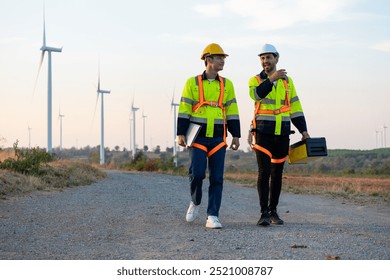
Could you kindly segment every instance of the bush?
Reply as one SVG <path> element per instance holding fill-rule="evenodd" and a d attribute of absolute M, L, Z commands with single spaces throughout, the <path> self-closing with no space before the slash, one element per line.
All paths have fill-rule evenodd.
<path fill-rule="evenodd" d="M 16 159 L 9 158 L 0 163 L 0 169 L 5 169 L 17 172 L 22 174 L 29 175 L 40 175 L 43 171 L 42 166 L 44 163 L 46 168 L 48 162 L 52 161 L 53 159 L 52 155 L 48 153 L 44 150 L 39 148 L 23 149 L 18 148 L 18 140 L 13 145 L 13 147 Z"/>

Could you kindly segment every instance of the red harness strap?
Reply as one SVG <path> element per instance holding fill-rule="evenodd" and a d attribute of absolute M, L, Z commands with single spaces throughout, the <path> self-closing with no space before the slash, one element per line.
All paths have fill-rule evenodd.
<path fill-rule="evenodd" d="M 207 105 L 221 108 L 223 112 L 223 117 L 224 131 L 223 142 L 222 142 L 215 147 L 209 151 L 208 150 L 206 146 L 196 143 L 192 143 L 192 147 L 200 149 L 206 152 L 207 153 L 207 157 L 210 157 L 221 148 L 227 147 L 226 140 L 226 126 L 225 111 L 225 107 L 223 106 L 224 88 L 224 84 L 223 79 L 220 75 L 219 77 L 220 89 L 220 93 L 218 101 L 218 103 L 214 101 L 209 101 L 205 100 L 204 93 L 202 77 L 202 75 L 198 75 L 197 77 L 199 92 L 199 102 L 195 105 L 193 106 L 192 111 L 194 112 L 199 108 L 202 106 L 206 106 Z"/>

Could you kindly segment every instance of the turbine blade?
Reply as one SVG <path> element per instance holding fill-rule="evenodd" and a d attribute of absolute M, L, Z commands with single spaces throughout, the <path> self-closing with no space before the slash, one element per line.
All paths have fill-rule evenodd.
<path fill-rule="evenodd" d="M 99 64 L 98 75 L 98 91 L 100 91 L 100 66 Z"/>
<path fill-rule="evenodd" d="M 45 24 L 45 3 L 43 3 L 43 47 L 46 47 L 46 39 Z"/>
<path fill-rule="evenodd" d="M 35 92 L 39 76 L 40 72 L 43 62 L 44 58 L 44 53 L 46 52 L 42 51 L 40 60 L 38 68 L 37 74 L 34 85 L 33 92 L 33 100 L 34 98 Z"/>
<path fill-rule="evenodd" d="M 100 91 L 100 55 L 98 58 L 98 91 Z"/>
<path fill-rule="evenodd" d="M 97 94 L 96 102 L 95 103 L 95 107 L 92 120 L 92 124 L 93 124 L 96 112 L 98 103 L 99 94 Z"/>

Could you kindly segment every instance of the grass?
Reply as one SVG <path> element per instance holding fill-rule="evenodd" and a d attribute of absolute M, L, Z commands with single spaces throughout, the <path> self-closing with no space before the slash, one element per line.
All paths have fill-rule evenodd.
<path fill-rule="evenodd" d="M 88 185 L 106 177 L 106 174 L 102 171 L 87 164 L 75 161 L 55 161 L 48 164 L 48 166 L 44 167 L 40 176 L 26 175 L 7 170 L 0 170 L 0 198 L 5 199 L 11 197 L 21 196 L 36 191 L 45 191 L 62 190 L 66 188 L 84 185 Z"/>
<path fill-rule="evenodd" d="M 289 174 L 283 176 L 283 191 L 298 194 L 312 194 L 325 195 L 337 198 L 342 198 L 361 203 L 370 203 L 374 202 L 383 203 L 388 206 L 390 206 L 390 178 L 355 177 L 339 176 L 332 176 L 310 175 L 304 176 L 296 174 Z M 257 173 L 251 172 L 245 173 L 226 173 L 225 176 L 226 180 L 248 187 L 256 188 Z"/>

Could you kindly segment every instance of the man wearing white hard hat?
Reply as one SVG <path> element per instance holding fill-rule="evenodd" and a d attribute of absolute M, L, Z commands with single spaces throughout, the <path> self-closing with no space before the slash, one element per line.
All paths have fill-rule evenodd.
<path fill-rule="evenodd" d="M 250 132 L 249 143 L 256 154 L 258 166 L 258 172 L 257 189 L 259 197 L 261 215 L 257 225 L 262 226 L 268 226 L 272 224 L 280 225 L 284 223 L 277 213 L 277 208 L 282 186 L 282 177 L 284 162 L 286 161 L 289 149 L 289 135 L 292 133 L 291 128 L 291 121 L 302 135 L 302 140 L 310 137 L 307 131 L 307 127 L 301 104 L 296 92 L 293 81 L 287 74 L 286 69 L 281 69 L 277 70 L 277 64 L 279 60 L 279 53 L 273 45 L 269 44 L 265 44 L 258 55 L 263 69 L 260 73 L 254 76 L 249 79 L 249 94 L 255 103 L 255 110 Z"/>

